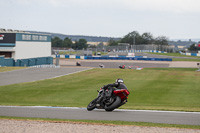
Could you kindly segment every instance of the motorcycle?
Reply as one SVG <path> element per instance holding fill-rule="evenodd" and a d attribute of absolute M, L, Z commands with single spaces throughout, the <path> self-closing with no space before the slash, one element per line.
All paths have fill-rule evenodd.
<path fill-rule="evenodd" d="M 125 65 L 119 65 L 120 70 L 121 69 L 125 69 Z"/>
<path fill-rule="evenodd" d="M 91 111 L 96 108 L 99 109 L 105 109 L 107 111 L 112 111 L 117 108 L 118 108 L 123 105 L 127 102 L 128 96 L 131 93 L 126 89 L 119 89 L 119 90 L 117 89 L 109 88 L 105 90 L 101 88 L 99 89 L 101 90 L 97 90 L 98 94 L 97 98 L 96 98 L 89 103 L 86 110 Z M 98 98 L 102 96 L 103 94 L 103 97 L 101 101 L 97 105 L 97 102 Z"/>

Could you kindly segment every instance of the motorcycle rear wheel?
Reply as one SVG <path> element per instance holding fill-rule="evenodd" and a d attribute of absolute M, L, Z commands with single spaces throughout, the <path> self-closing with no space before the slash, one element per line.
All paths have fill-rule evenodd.
<path fill-rule="evenodd" d="M 121 98 L 117 96 L 115 99 L 116 100 L 112 103 L 114 104 L 109 105 L 105 105 L 105 110 L 108 111 L 112 111 L 116 108 L 118 108 L 121 104 Z"/>
<path fill-rule="evenodd" d="M 95 99 L 88 104 L 87 109 L 89 111 L 91 111 L 96 108 L 96 102 L 98 98 Z"/>

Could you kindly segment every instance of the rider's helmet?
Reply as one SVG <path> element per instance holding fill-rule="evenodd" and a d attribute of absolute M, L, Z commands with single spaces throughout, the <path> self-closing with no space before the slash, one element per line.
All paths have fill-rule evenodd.
<path fill-rule="evenodd" d="M 119 78 L 117 80 L 116 78 L 116 83 L 121 84 L 119 83 L 124 83 L 123 79 Z"/>

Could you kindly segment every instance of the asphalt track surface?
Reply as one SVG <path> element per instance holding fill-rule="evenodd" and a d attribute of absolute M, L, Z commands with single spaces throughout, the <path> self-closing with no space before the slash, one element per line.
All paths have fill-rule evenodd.
<path fill-rule="evenodd" d="M 111 112 L 105 112 L 107 111 L 101 109 L 97 109 L 92 111 L 87 111 L 86 108 L 79 108 L 73 107 L 75 108 L 63 107 L 37 107 L 31 106 L 33 107 L 23 106 L 20 107 L 16 106 L 0 106 L 0 116 L 24 117 L 41 118 L 65 119 L 92 120 L 106 120 L 119 121 L 140 122 L 162 123 L 173 124 L 194 125 L 200 125 L 200 112 L 184 112 L 166 111 L 162 111 L 140 110 L 125 110 L 117 109 Z"/>
<path fill-rule="evenodd" d="M 99 64 L 103 64 L 105 68 L 119 68 L 119 65 L 125 65 L 127 69 L 129 65 L 130 66 L 131 66 L 132 69 L 136 69 L 137 67 L 148 68 L 168 68 L 169 66 L 169 64 L 165 63 L 146 63 L 130 62 L 125 61 L 123 62 L 117 62 L 119 61 L 113 62 L 108 62 L 102 61 L 94 62 L 86 61 L 82 61 L 81 64 L 81 66 L 88 67 L 99 67 Z"/>
<path fill-rule="evenodd" d="M 23 69 L 12 71 L 4 72 L 0 72 L 0 86 L 12 84 L 27 82 L 31 82 L 39 80 L 47 79 L 51 78 L 55 78 L 61 76 L 67 75 L 82 71 L 87 70 L 90 68 L 78 67 L 69 67 L 67 68 L 31 68 Z"/>

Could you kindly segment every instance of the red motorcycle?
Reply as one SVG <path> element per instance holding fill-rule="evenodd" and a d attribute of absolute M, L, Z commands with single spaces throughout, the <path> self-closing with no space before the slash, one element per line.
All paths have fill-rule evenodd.
<path fill-rule="evenodd" d="M 99 109 L 105 109 L 107 111 L 112 111 L 117 108 L 121 106 L 127 102 L 128 96 L 131 93 L 126 89 L 119 89 L 109 88 L 105 90 L 101 88 L 98 92 L 98 94 L 97 98 L 96 98 L 88 104 L 87 109 L 89 111 L 90 111 L 96 108 Z M 97 105 L 97 101 L 100 96 L 102 96 L 103 94 L 103 98 Z"/>

